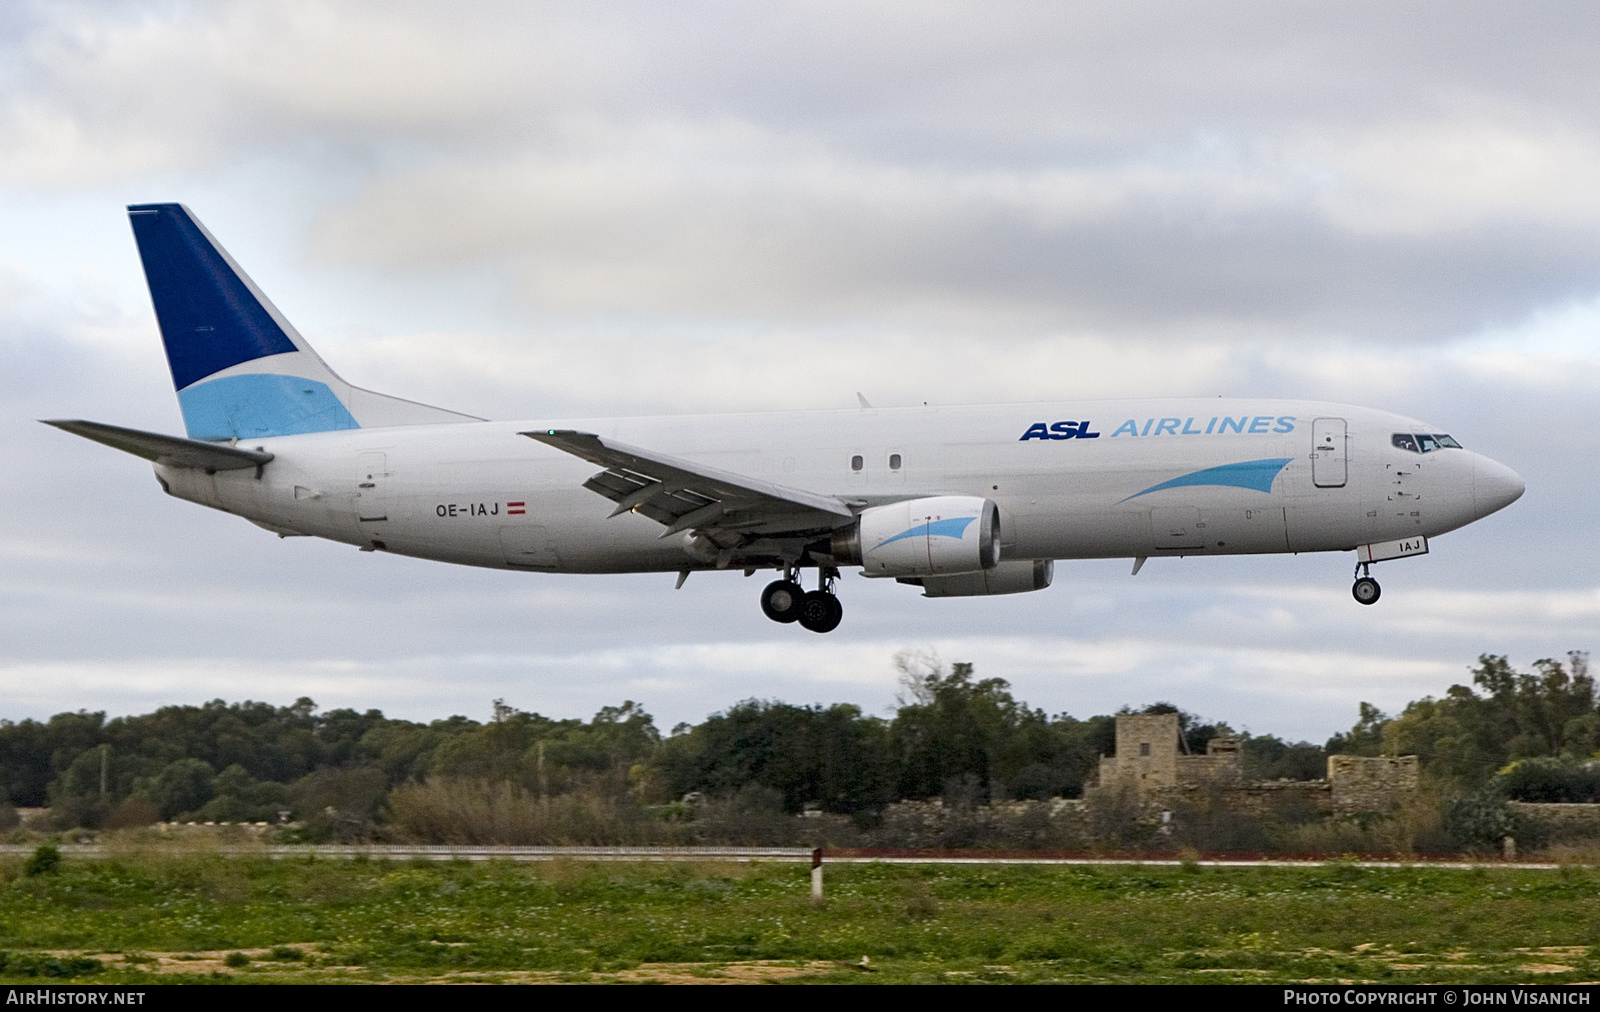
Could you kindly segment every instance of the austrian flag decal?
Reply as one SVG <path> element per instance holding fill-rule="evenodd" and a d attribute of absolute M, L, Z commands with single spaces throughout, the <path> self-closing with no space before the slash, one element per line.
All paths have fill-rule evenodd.
<path fill-rule="evenodd" d="M 525 502 L 520 501 L 516 502 L 507 502 L 507 513 L 512 515 L 525 514 Z"/>

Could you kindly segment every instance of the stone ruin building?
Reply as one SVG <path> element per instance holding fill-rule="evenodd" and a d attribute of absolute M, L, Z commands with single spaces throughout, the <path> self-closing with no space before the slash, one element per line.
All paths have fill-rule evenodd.
<path fill-rule="evenodd" d="M 1219 791 L 1230 809 L 1265 812 L 1284 804 L 1308 805 L 1321 812 L 1338 815 L 1391 810 L 1417 791 L 1420 768 L 1417 756 L 1386 757 L 1328 756 L 1326 778 L 1307 781 L 1248 781 L 1244 776 L 1242 742 L 1239 738 L 1211 738 L 1203 755 L 1182 754 L 1177 714 L 1123 714 L 1116 717 L 1116 755 L 1100 758 L 1098 782 L 1087 789 L 1086 794 L 1110 789 L 1131 790 L 1152 804 L 1175 803 L 1198 798 L 1204 792 Z"/>

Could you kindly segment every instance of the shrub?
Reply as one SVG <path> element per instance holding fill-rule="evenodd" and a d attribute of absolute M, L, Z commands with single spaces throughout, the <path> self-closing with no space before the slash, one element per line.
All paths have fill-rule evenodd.
<path fill-rule="evenodd" d="M 1511 800 L 1525 802 L 1566 803 L 1590 803 L 1600 800 L 1600 771 L 1586 763 L 1582 764 L 1566 759 L 1546 757 L 1520 760 L 1501 770 L 1491 782 L 1492 790 Z"/>
<path fill-rule="evenodd" d="M 390 828 L 400 839 L 417 843 L 474 845 L 612 845 L 656 842 L 668 826 L 654 826 L 643 811 L 593 791 L 541 798 L 515 784 L 458 778 L 440 778 L 399 787 L 390 794 Z"/>
<path fill-rule="evenodd" d="M 387 780 L 381 769 L 375 766 L 360 766 L 347 768 L 325 768 L 303 777 L 288 788 L 287 797 L 292 807 L 305 822 L 305 839 L 310 842 L 334 841 L 344 843 L 372 839 L 387 798 Z M 257 784 L 259 788 L 278 787 L 274 784 Z"/>
<path fill-rule="evenodd" d="M 46 953 L 24 953 L 0 951 L 0 974 L 13 977 L 69 978 L 102 972 L 103 966 L 99 960 L 87 957 L 56 956 Z"/>
<path fill-rule="evenodd" d="M 1501 848 L 1505 837 L 1512 836 L 1523 851 L 1537 850 L 1545 841 L 1543 827 L 1518 816 L 1501 794 L 1493 790 L 1486 790 L 1472 796 L 1456 799 L 1449 804 L 1446 813 L 1446 824 L 1451 836 L 1462 850 L 1493 853 Z"/>
<path fill-rule="evenodd" d="M 52 844 L 41 844 L 25 864 L 24 868 L 25 876 L 34 877 L 55 872 L 60 864 L 61 858 L 59 848 Z"/>

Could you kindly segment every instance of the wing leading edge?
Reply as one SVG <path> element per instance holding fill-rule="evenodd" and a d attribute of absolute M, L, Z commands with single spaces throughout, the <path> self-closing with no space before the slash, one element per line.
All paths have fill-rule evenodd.
<path fill-rule="evenodd" d="M 616 503 L 612 517 L 631 510 L 665 526 L 664 537 L 690 529 L 757 537 L 776 537 L 828 532 L 853 520 L 856 512 L 842 499 L 764 481 L 573 430 L 541 430 L 520 434 L 605 468 L 585 481 L 584 487 Z"/>

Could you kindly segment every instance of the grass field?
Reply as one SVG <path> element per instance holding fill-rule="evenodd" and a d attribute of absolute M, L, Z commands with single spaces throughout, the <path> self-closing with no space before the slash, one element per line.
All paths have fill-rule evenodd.
<path fill-rule="evenodd" d="M 1479 983 L 1600 980 L 1600 871 L 1575 866 L 1556 871 L 1506 869 L 1366 868 L 1338 863 L 1313 868 L 861 866 L 829 866 L 825 906 L 809 903 L 809 869 L 799 864 L 539 864 L 273 860 L 148 851 L 97 860 L 64 861 L 53 871 L 29 876 L 21 859 L 0 864 L 0 982 L 142 982 L 469 981 L 1102 982 L 1358 981 Z"/>

